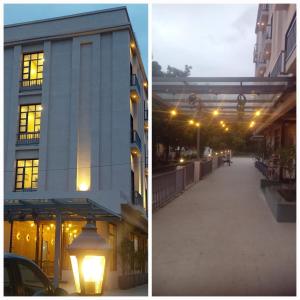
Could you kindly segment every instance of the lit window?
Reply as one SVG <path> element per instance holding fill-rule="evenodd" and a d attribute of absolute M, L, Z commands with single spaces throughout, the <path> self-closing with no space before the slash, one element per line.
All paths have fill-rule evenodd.
<path fill-rule="evenodd" d="M 19 133 L 17 139 L 17 144 L 26 144 L 39 143 L 40 131 L 40 125 L 42 106 L 39 104 L 33 104 L 31 105 L 21 105 L 20 107 L 19 124 Z"/>
<path fill-rule="evenodd" d="M 40 131 L 40 123 L 42 106 L 39 104 L 34 104 L 32 105 L 24 105 L 20 106 L 20 110 L 19 129 L 19 133 L 36 133 Z"/>
<path fill-rule="evenodd" d="M 17 160 L 16 171 L 16 184 L 15 189 L 18 190 L 36 190 L 38 187 L 38 170 L 39 160 L 37 159 L 27 159 L 25 160 Z"/>
<path fill-rule="evenodd" d="M 37 86 L 42 85 L 43 79 L 43 71 L 44 55 L 43 51 L 38 53 L 24 54 L 23 57 L 22 81 L 22 86 L 24 87 Z"/>
<path fill-rule="evenodd" d="M 109 239 L 108 241 L 110 246 L 112 250 L 111 252 L 110 263 L 110 270 L 112 271 L 116 271 L 117 269 L 117 226 L 113 224 L 109 223 L 108 226 Z"/>

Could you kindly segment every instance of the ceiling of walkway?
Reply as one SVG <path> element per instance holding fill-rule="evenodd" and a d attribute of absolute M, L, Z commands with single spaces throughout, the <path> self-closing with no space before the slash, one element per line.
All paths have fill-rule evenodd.
<path fill-rule="evenodd" d="M 194 118 L 200 117 L 202 113 L 213 113 L 217 110 L 219 116 L 226 120 L 231 121 L 237 120 L 238 116 L 242 115 L 245 120 L 251 119 L 258 110 L 262 115 L 270 110 L 280 99 L 286 92 L 295 90 L 297 80 L 293 77 L 277 77 L 269 78 L 247 77 L 212 77 L 208 78 L 202 77 L 172 78 L 161 78 L 155 77 L 152 84 L 153 99 L 157 99 L 170 106 L 170 109 L 175 109 Z"/>

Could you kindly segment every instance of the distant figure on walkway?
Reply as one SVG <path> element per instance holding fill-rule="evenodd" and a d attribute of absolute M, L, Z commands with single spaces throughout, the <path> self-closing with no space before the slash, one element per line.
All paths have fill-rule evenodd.
<path fill-rule="evenodd" d="M 227 152 L 224 160 L 224 163 L 228 163 L 229 167 L 231 164 L 231 156 L 229 151 L 228 154 Z"/>

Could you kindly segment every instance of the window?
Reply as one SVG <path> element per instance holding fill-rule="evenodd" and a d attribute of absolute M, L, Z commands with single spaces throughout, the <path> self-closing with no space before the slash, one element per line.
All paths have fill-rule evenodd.
<path fill-rule="evenodd" d="M 21 191 L 28 190 L 28 191 L 32 190 L 36 190 L 38 187 L 38 170 L 39 160 L 37 159 L 28 159 L 24 160 L 17 160 L 16 173 L 16 183 L 15 187 L 16 191 L 21 190 Z"/>
<path fill-rule="evenodd" d="M 19 126 L 19 133 L 17 137 L 17 144 L 32 144 L 39 143 L 40 131 L 40 126 L 41 114 L 42 106 L 39 104 L 34 104 L 30 105 L 21 105 L 20 107 Z"/>
<path fill-rule="evenodd" d="M 36 53 L 28 53 L 23 55 L 23 59 L 22 78 L 22 87 L 38 86 L 42 85 L 43 79 L 43 72 L 44 54 L 43 52 L 40 52 Z"/>
<path fill-rule="evenodd" d="M 31 296 L 35 295 L 39 292 L 47 291 L 48 289 L 47 283 L 45 282 L 44 278 L 40 278 L 42 277 L 38 275 L 38 273 L 28 266 L 22 263 L 19 263 L 18 266 L 22 282 L 22 284 L 24 292 L 24 296 Z"/>
<path fill-rule="evenodd" d="M 117 269 L 117 226 L 113 224 L 109 223 L 111 224 L 108 224 L 109 242 L 109 244 L 112 250 L 111 252 L 110 263 L 110 270 L 112 271 L 116 271 Z"/>

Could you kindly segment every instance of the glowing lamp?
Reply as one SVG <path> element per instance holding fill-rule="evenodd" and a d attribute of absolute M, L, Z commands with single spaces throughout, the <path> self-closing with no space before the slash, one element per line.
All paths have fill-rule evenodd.
<path fill-rule="evenodd" d="M 200 127 L 200 123 L 198 122 L 194 125 L 196 125 L 196 127 Z"/>
<path fill-rule="evenodd" d="M 68 250 L 70 257 L 76 290 L 80 295 L 101 295 L 103 292 L 103 288 L 105 277 L 105 273 L 110 247 L 108 243 L 97 233 L 97 229 L 94 221 L 90 218 L 88 218 L 87 223 L 78 237 L 74 239 Z"/>
<path fill-rule="evenodd" d="M 175 110 L 171 110 L 170 112 L 171 116 L 176 116 L 177 115 L 177 111 Z"/>
<path fill-rule="evenodd" d="M 219 111 L 218 110 L 214 110 L 213 113 L 214 116 L 218 116 L 219 115 Z"/>
<path fill-rule="evenodd" d="M 181 163 L 185 162 L 184 161 L 184 159 L 182 158 L 178 161 Z"/>
<path fill-rule="evenodd" d="M 192 125 L 194 124 L 194 120 L 189 120 L 189 124 Z"/>
<path fill-rule="evenodd" d="M 89 188 L 87 184 L 83 182 L 83 184 L 82 182 L 79 186 L 79 191 L 87 191 Z"/>

